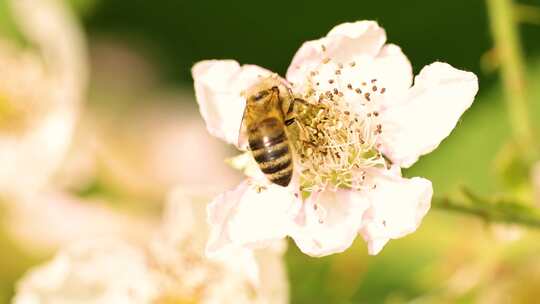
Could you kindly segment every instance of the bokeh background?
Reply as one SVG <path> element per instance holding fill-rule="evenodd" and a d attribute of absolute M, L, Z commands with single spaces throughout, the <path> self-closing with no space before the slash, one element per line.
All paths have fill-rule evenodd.
<path fill-rule="evenodd" d="M 400 45 L 417 72 L 425 65 L 438 60 L 448 62 L 458 68 L 473 71 L 480 78 L 480 92 L 473 106 L 464 116 L 450 137 L 433 153 L 424 157 L 413 167 L 405 172 L 405 176 L 423 176 L 433 181 L 436 195 L 452 194 L 465 184 L 479 194 L 497 193 L 506 182 L 498 174 L 498 161 L 503 158 L 510 134 L 497 61 L 494 57 L 486 3 L 478 0 L 431 1 L 427 0 L 393 1 L 276 1 L 102 0 L 66 0 L 84 28 L 89 48 L 91 70 L 90 87 L 69 157 L 55 179 L 74 197 L 81 198 L 91 206 L 106 206 L 134 218 L 157 219 L 167 187 L 181 183 L 200 189 L 210 182 L 217 191 L 232 187 L 241 177 L 222 160 L 236 153 L 233 149 L 207 135 L 194 100 L 190 67 L 199 60 L 230 58 L 246 63 L 253 63 L 284 74 L 294 53 L 304 41 L 321 37 L 337 23 L 365 19 L 377 20 L 386 30 L 390 42 Z M 532 303 L 540 297 L 540 234 L 537 230 L 513 225 L 491 224 L 467 215 L 432 209 L 416 233 L 392 242 L 377 256 L 368 257 L 363 241 L 359 240 L 345 253 L 323 258 L 310 258 L 302 254 L 292 243 L 286 255 L 292 303 Z M 54 246 L 33 246 L 33 242 L 48 243 L 40 238 L 41 229 L 13 228 L 8 211 L 0 213 L 0 303 L 8 303 L 14 292 L 15 281 L 30 267 L 50 257 L 56 251 Z M 536 127 L 540 116 L 540 15 L 533 11 L 519 27 L 527 70 L 528 98 Z M 0 0 L 0 34 L 22 46 L 26 43 L 15 23 L 5 0 Z M 540 8 L 539 0 L 519 1 L 519 3 Z M 38 203 L 34 217 L 40 218 Z M 202 154 L 196 150 L 211 151 Z"/>

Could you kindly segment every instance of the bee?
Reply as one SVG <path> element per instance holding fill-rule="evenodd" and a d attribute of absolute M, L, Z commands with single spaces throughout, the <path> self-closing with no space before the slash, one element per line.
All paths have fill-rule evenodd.
<path fill-rule="evenodd" d="M 304 101 L 293 97 L 291 90 L 286 86 L 283 80 L 274 75 L 262 79 L 251 87 L 245 92 L 246 102 L 241 129 L 246 132 L 250 151 L 262 172 L 263 172 L 270 182 L 284 187 L 288 186 L 291 180 L 293 171 L 293 164 L 292 153 L 287 134 L 286 127 L 294 122 L 294 118 L 291 118 L 295 101 Z"/>

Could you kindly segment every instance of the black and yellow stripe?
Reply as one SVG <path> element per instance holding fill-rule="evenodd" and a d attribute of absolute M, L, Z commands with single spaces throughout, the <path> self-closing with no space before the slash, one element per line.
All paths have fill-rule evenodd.
<path fill-rule="evenodd" d="M 255 159 L 263 173 L 264 173 L 271 182 L 281 186 L 286 186 L 289 184 L 292 177 L 292 156 L 290 151 L 287 136 L 282 129 L 279 133 L 270 135 L 254 136 L 249 138 L 249 145 Z"/>

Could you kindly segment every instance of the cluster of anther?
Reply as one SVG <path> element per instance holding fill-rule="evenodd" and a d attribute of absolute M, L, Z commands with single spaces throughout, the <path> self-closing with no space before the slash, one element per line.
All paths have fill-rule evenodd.
<path fill-rule="evenodd" d="M 15 100 L 10 96 L 0 95 L 0 133 L 19 134 L 24 132 L 28 128 L 29 124 L 36 120 L 32 118 L 34 117 L 36 113 L 32 111 L 29 106 L 25 104 L 25 100 Z"/>
<path fill-rule="evenodd" d="M 325 58 L 318 67 L 310 72 L 305 86 L 301 94 L 303 99 L 308 102 L 309 106 L 300 106 L 297 112 L 297 137 L 294 141 L 297 155 L 302 168 L 301 177 L 302 190 L 310 192 L 320 190 L 331 187 L 335 189 L 339 188 L 354 189 L 358 190 L 369 186 L 365 182 L 365 169 L 376 166 L 385 166 L 385 161 L 383 157 L 378 151 L 377 137 L 383 132 L 383 127 L 380 122 L 377 101 L 385 93 L 386 89 L 378 84 L 378 80 L 374 78 L 352 81 L 350 76 L 359 74 L 354 71 L 363 68 L 354 62 L 344 63 L 336 62 L 330 58 Z"/>
<path fill-rule="evenodd" d="M 160 274 L 160 278 L 163 279 L 162 294 L 156 303 L 199 303 L 205 294 L 210 294 L 212 288 L 222 283 L 226 279 L 226 271 L 222 265 L 205 259 L 195 235 L 176 242 L 174 249 L 177 254 L 170 254 L 168 247 L 164 253 L 158 249 L 159 243 L 155 244 L 154 251 L 154 255 L 150 255 L 149 264 Z M 234 278 L 239 280 L 235 286 L 240 294 L 254 294 L 253 287 L 248 281 L 241 278 Z"/>

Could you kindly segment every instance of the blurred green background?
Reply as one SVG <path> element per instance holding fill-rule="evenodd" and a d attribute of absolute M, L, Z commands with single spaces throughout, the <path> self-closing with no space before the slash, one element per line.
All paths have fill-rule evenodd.
<path fill-rule="evenodd" d="M 232 58 L 241 62 L 260 65 L 283 74 L 296 50 L 305 41 L 321 37 L 337 23 L 365 19 L 377 20 L 387 31 L 388 41 L 400 45 L 417 72 L 425 65 L 438 60 L 448 62 L 459 68 L 475 72 L 480 78 L 480 92 L 474 105 L 464 116 L 453 134 L 433 153 L 425 157 L 404 174 L 408 176 L 423 176 L 433 181 L 436 194 L 451 193 L 464 183 L 478 193 L 497 193 L 501 185 L 494 168 L 495 159 L 508 140 L 510 135 L 496 63 L 488 57 L 493 44 L 489 30 L 486 3 L 479 0 L 432 1 L 426 0 L 397 1 L 393 0 L 375 1 L 211 1 L 165 0 L 159 1 L 129 0 L 71 0 L 71 4 L 85 29 L 91 50 L 105 41 L 119 44 L 139 55 L 154 68 L 160 89 L 191 90 L 190 68 L 198 60 L 214 58 Z M 291 303 L 533 303 L 540 295 L 540 245 L 538 232 L 500 225 L 487 225 L 477 219 L 432 209 L 418 231 L 410 236 L 392 242 L 376 257 L 367 256 L 364 242 L 360 239 L 345 253 L 317 259 L 303 256 L 292 243 L 286 255 L 291 287 Z M 23 251 L 5 233 L 0 231 L 0 300 L 7 302 L 12 295 L 14 282 L 29 266 L 47 257 Z M 528 70 L 529 96 L 535 123 L 540 116 L 540 19 L 535 22 L 521 24 L 520 31 Z M 0 32 L 17 38 L 17 32 L 4 3 L 0 0 Z M 93 77 L 89 103 L 100 103 L 99 81 Z M 86 195 L 97 195 L 110 192 L 98 183 L 80 193 Z M 140 97 L 127 106 L 137 106 L 147 101 Z M 540 1 L 529 0 L 518 3 L 540 6 Z M 113 80 L 128 87 L 130 78 Z"/>

